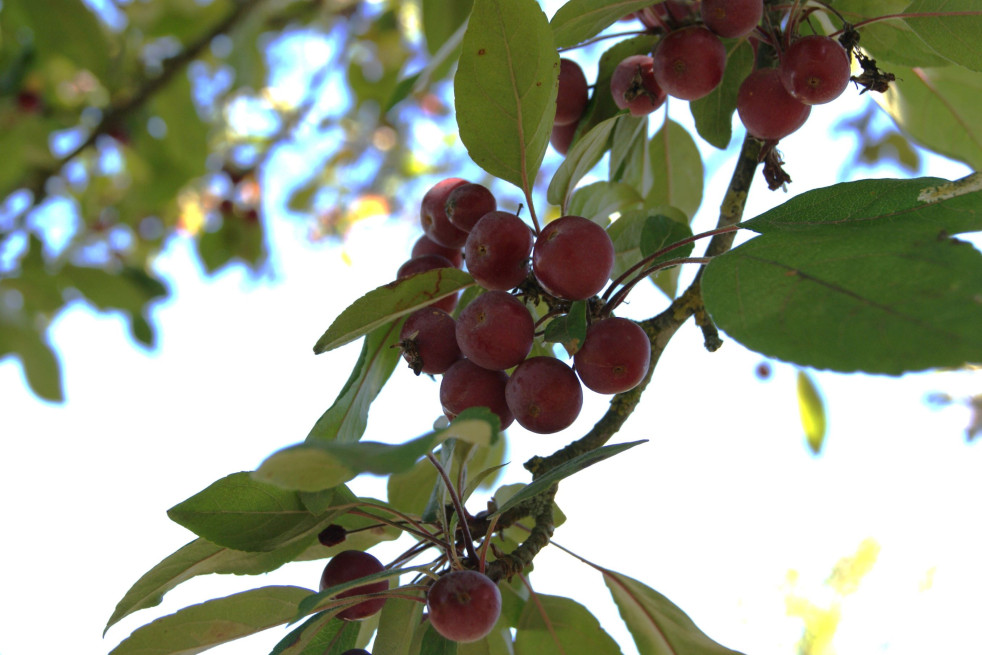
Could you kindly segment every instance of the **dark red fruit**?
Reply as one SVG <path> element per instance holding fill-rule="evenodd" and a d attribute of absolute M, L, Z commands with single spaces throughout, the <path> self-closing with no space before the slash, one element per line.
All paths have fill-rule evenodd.
<path fill-rule="evenodd" d="M 403 356 L 415 373 L 439 374 L 444 372 L 462 356 L 456 341 L 455 321 L 445 310 L 428 307 L 416 311 L 409 315 L 401 328 L 400 337 Z"/>
<path fill-rule="evenodd" d="M 482 216 L 497 209 L 496 199 L 489 189 L 479 184 L 468 183 L 457 187 L 449 194 L 446 206 L 446 213 L 453 225 L 466 232 L 470 232 L 473 227 Z"/>
<path fill-rule="evenodd" d="M 766 381 L 770 378 L 772 374 L 772 370 L 770 364 L 767 362 L 762 362 L 757 365 L 755 372 L 758 379 L 762 381 Z"/>
<path fill-rule="evenodd" d="M 384 567 L 378 559 L 366 552 L 354 550 L 349 550 L 336 554 L 327 564 L 323 572 L 320 583 L 320 591 L 383 571 Z M 337 616 L 344 620 L 360 620 L 373 615 L 382 609 L 385 602 L 385 598 L 376 598 L 364 601 L 341 611 Z M 365 594 L 386 591 L 389 587 L 388 581 L 384 580 L 356 587 L 337 594 L 336 598 L 340 599 Z"/>
<path fill-rule="evenodd" d="M 586 387 L 597 393 L 606 394 L 620 393 L 631 389 L 638 385 L 648 371 L 650 359 L 650 341 L 642 328 L 633 321 L 616 316 L 595 322 L 589 326 L 583 345 L 574 356 L 574 367 L 580 379 Z"/>
<path fill-rule="evenodd" d="M 438 244 L 430 239 L 424 233 L 414 244 L 411 251 L 411 257 L 414 258 L 423 255 L 434 254 L 442 256 L 448 259 L 454 267 L 460 268 L 462 261 L 462 254 L 460 248 L 447 248 Z"/>
<path fill-rule="evenodd" d="M 810 35 L 798 39 L 783 53 L 779 69 L 781 82 L 790 95 L 806 105 L 824 104 L 840 96 L 850 81 L 851 69 L 848 53 L 836 40 L 826 36 Z"/>
<path fill-rule="evenodd" d="M 510 368 L 522 362 L 530 352 L 534 336 L 534 322 L 530 312 L 520 300 L 503 291 L 488 291 L 475 299 L 462 310 L 457 318 L 456 331 L 457 342 L 463 355 L 479 366 L 493 370 L 502 370 Z"/>
<path fill-rule="evenodd" d="M 397 280 L 401 280 L 416 274 L 435 269 L 444 268 L 453 268 L 452 263 L 445 257 L 438 255 L 423 255 L 413 258 L 405 262 L 397 271 Z M 457 303 L 457 294 L 455 293 L 438 300 L 429 306 L 434 307 L 449 312 L 453 311 Z"/>
<path fill-rule="evenodd" d="M 573 141 L 578 124 L 575 122 L 567 125 L 555 125 L 550 136 L 550 143 L 557 152 L 562 155 L 566 155 Z"/>
<path fill-rule="evenodd" d="M 564 216 L 546 225 L 541 231 L 533 247 L 533 270 L 537 280 L 551 295 L 570 300 L 582 300 L 593 296 L 607 284 L 614 261 L 614 247 L 610 238 L 602 227 L 580 216 Z"/>
<path fill-rule="evenodd" d="M 500 615 L 501 609 L 501 596 L 496 584 L 482 573 L 471 570 L 450 571 L 435 582 L 428 592 L 426 602 L 430 623 L 437 632 L 448 640 L 461 643 L 473 642 L 484 638 L 491 632 Z"/>
<path fill-rule="evenodd" d="M 763 0 L 702 0 L 701 7 L 702 20 L 709 29 L 719 36 L 725 38 L 739 38 L 750 34 L 761 21 L 763 14 Z"/>
<path fill-rule="evenodd" d="M 467 233 L 452 224 L 446 212 L 446 205 L 449 194 L 456 188 L 469 182 L 459 178 L 448 178 L 439 182 L 428 190 L 421 201 L 421 224 L 425 234 L 433 241 L 445 247 L 458 249 L 462 247 L 466 239 Z"/>
<path fill-rule="evenodd" d="M 581 410 L 583 397 L 580 382 L 573 370 L 563 362 L 549 356 L 539 356 L 527 359 L 514 370 L 506 386 L 505 393 L 508 406 L 518 423 L 530 431 L 542 434 L 554 433 L 566 428 L 574 422 Z"/>
<path fill-rule="evenodd" d="M 716 88 L 722 79 L 726 61 L 726 50 L 719 38 L 707 28 L 699 26 L 692 26 L 668 34 L 660 40 L 653 53 L 653 73 L 660 87 L 669 95 L 690 101 L 704 97 Z"/>
<path fill-rule="evenodd" d="M 560 61 L 560 69 L 558 80 L 557 108 L 554 125 L 565 125 L 578 122 L 584 113 L 588 100 L 588 84 L 585 76 L 580 66 L 574 61 L 563 58 Z"/>
<path fill-rule="evenodd" d="M 371 655 L 367 650 L 361 649 L 356 648 L 345 651 L 342 655 Z"/>
<path fill-rule="evenodd" d="M 525 280 L 529 271 L 529 260 L 534 240 L 533 232 L 517 215 L 499 211 L 495 211 L 485 215 L 474 227 L 468 237 L 464 250 L 469 272 L 482 287 L 492 290 L 509 290 L 515 288 Z"/>
<path fill-rule="evenodd" d="M 31 114 L 40 113 L 43 109 L 43 102 L 41 97 L 36 91 L 30 90 L 21 90 L 16 97 L 16 102 L 19 110 L 24 113 Z"/>
<path fill-rule="evenodd" d="M 615 104 L 621 109 L 628 109 L 633 116 L 640 116 L 648 114 L 659 108 L 664 102 L 666 95 L 655 79 L 653 71 L 653 58 L 645 55 L 635 55 L 626 58 L 615 68 L 611 78 L 611 91 Z"/>
<path fill-rule="evenodd" d="M 346 538 L 347 531 L 343 526 L 336 524 L 331 524 L 318 534 L 318 539 L 320 543 L 326 547 L 333 547 L 343 542 Z"/>
<path fill-rule="evenodd" d="M 743 81 L 738 92 L 737 108 L 740 119 L 751 135 L 763 140 L 778 140 L 794 132 L 806 122 L 811 108 L 792 97 L 783 86 L 778 70 L 773 68 L 755 70 Z"/>
<path fill-rule="evenodd" d="M 677 21 L 684 21 L 698 9 L 698 2 L 690 2 L 686 0 L 664 0 L 666 1 L 657 3 L 636 12 L 638 19 L 647 27 L 651 29 L 662 28 Z"/>
<path fill-rule="evenodd" d="M 466 359 L 461 359 L 454 363 L 443 376 L 440 388 L 440 400 L 443 410 L 451 420 L 463 411 L 471 407 L 485 407 L 498 416 L 501 422 L 501 430 L 507 427 L 515 420 L 505 401 L 505 391 L 508 375 L 502 371 L 494 371 L 483 368 Z"/>

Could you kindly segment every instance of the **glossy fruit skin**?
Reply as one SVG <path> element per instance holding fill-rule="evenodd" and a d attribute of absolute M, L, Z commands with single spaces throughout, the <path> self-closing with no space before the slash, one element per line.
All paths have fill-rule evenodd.
<path fill-rule="evenodd" d="M 851 70 L 848 53 L 836 40 L 826 36 L 810 35 L 798 39 L 783 53 L 779 68 L 781 81 L 786 90 L 798 101 L 808 105 L 823 104 L 838 98 L 846 88 L 850 80 Z"/>
<path fill-rule="evenodd" d="M 421 202 L 420 222 L 425 234 L 433 241 L 445 247 L 458 249 L 462 247 L 466 239 L 467 233 L 452 224 L 446 212 L 446 204 L 449 194 L 457 187 L 468 183 L 468 181 L 460 178 L 447 178 L 437 183 L 426 192 Z"/>
<path fill-rule="evenodd" d="M 479 184 L 468 183 L 454 188 L 448 196 L 445 211 L 451 222 L 457 228 L 466 232 L 470 232 L 479 219 L 487 213 L 497 210 L 496 199 L 488 188 Z"/>
<path fill-rule="evenodd" d="M 496 584 L 483 574 L 472 570 L 461 570 L 446 573 L 428 590 L 426 603 L 430 622 L 434 629 L 446 639 L 460 643 L 474 642 L 484 638 L 491 632 L 500 615 L 501 609 L 501 596 Z"/>
<path fill-rule="evenodd" d="M 522 362 L 530 352 L 534 336 L 534 321 L 529 311 L 522 302 L 504 291 L 488 291 L 472 301 L 458 315 L 456 326 L 456 339 L 462 353 L 476 365 L 492 370 L 505 370 Z"/>
<path fill-rule="evenodd" d="M 513 372 L 506 386 L 505 393 L 508 406 L 518 423 L 527 430 L 541 434 L 550 434 L 563 430 L 574 422 L 581 410 L 583 397 L 580 382 L 573 370 L 564 363 L 552 357 L 539 356 L 526 359 Z"/>
<path fill-rule="evenodd" d="M 320 591 L 373 574 L 381 572 L 385 568 L 378 559 L 366 552 L 354 550 L 346 550 L 332 557 L 323 571 L 320 583 Z M 340 619 L 349 621 L 363 619 L 373 615 L 382 609 L 386 599 L 378 598 L 368 600 L 343 610 L 337 615 Z M 389 584 L 387 580 L 370 583 L 337 594 L 336 599 L 389 590 Z"/>
<path fill-rule="evenodd" d="M 614 262 L 614 246 L 606 232 L 602 227 L 583 217 L 569 215 L 552 221 L 541 230 L 533 248 L 533 270 L 536 278 L 546 291 L 555 296 L 569 300 L 583 300 L 591 297 L 600 291 L 607 284 Z"/>
<path fill-rule="evenodd" d="M 529 261 L 534 241 L 533 232 L 517 215 L 495 210 L 483 216 L 470 233 L 464 247 L 468 270 L 481 286 L 490 290 L 509 290 L 515 288 L 527 278 L 530 269 Z"/>
<path fill-rule="evenodd" d="M 756 70 L 744 80 L 738 92 L 737 109 L 741 120 L 751 135 L 762 140 L 776 141 L 794 132 L 805 123 L 812 108 L 798 101 L 787 92 L 780 79 L 780 72 L 774 68 Z"/>
<path fill-rule="evenodd" d="M 459 268 L 463 262 L 461 249 L 457 248 L 447 248 L 438 244 L 430 239 L 424 234 L 415 242 L 410 253 L 412 258 L 432 254 L 439 255 L 447 258 L 454 267 Z"/>
<path fill-rule="evenodd" d="M 704 97 L 714 90 L 722 79 L 726 61 L 726 50 L 719 38 L 707 28 L 699 26 L 690 26 L 670 33 L 660 40 L 653 53 L 653 71 L 660 87 L 669 95 L 690 101 Z"/>
<path fill-rule="evenodd" d="M 416 311 L 409 315 L 401 328 L 400 339 L 404 345 L 403 357 L 412 365 L 414 363 L 410 355 L 418 358 L 419 369 L 416 373 L 437 374 L 444 373 L 452 364 L 463 356 L 457 344 L 455 332 L 456 324 L 453 318 L 445 311 L 431 306 Z M 406 348 L 405 343 L 412 341 L 412 350 Z"/>
<path fill-rule="evenodd" d="M 578 122 L 584 113 L 588 100 L 588 83 L 581 67 L 576 62 L 565 58 L 561 58 L 558 80 L 557 109 L 553 125 L 565 125 Z"/>
<path fill-rule="evenodd" d="M 597 393 L 606 394 L 620 393 L 632 389 L 638 385 L 647 373 L 650 362 L 650 341 L 642 328 L 634 321 L 618 317 L 611 317 L 592 323 L 589 327 L 581 348 L 574 356 L 574 367 L 584 386 Z"/>
<path fill-rule="evenodd" d="M 737 38 L 749 35 L 761 21 L 763 14 L 763 0 L 702 0 L 700 11 L 703 22 L 713 32 L 722 38 Z"/>
<path fill-rule="evenodd" d="M 578 124 L 574 122 L 567 125 L 554 125 L 550 138 L 550 143 L 557 152 L 562 155 L 566 155 L 572 144 Z"/>
<path fill-rule="evenodd" d="M 667 95 L 658 84 L 653 73 L 653 58 L 645 55 L 634 55 L 626 58 L 618 64 L 611 76 L 611 93 L 614 101 L 619 109 L 628 109 L 632 116 L 643 116 L 651 113 L 663 105 Z"/>
<path fill-rule="evenodd" d="M 471 407 L 486 407 L 500 418 L 502 430 L 508 427 L 514 421 L 514 417 L 508 408 L 505 396 L 505 389 L 509 376 L 503 371 L 494 371 L 483 368 L 466 359 L 461 359 L 454 363 L 443 375 L 439 392 L 441 405 L 444 411 L 452 421 L 460 412 Z"/>
<path fill-rule="evenodd" d="M 423 255 L 413 258 L 403 263 L 397 271 L 397 280 L 401 280 L 416 274 L 435 269 L 444 268 L 454 268 L 451 262 L 445 257 L 438 255 Z M 441 309 L 447 312 L 452 312 L 456 306 L 459 294 L 455 293 L 438 300 L 429 306 Z"/>

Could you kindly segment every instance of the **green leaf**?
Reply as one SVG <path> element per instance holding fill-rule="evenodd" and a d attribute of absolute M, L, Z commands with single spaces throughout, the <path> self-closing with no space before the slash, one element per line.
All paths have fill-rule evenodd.
<path fill-rule="evenodd" d="M 820 453 L 826 434 L 826 415 L 825 406 L 820 393 L 813 379 L 804 370 L 799 370 L 797 374 L 797 396 L 800 416 L 808 445 L 815 455 Z"/>
<path fill-rule="evenodd" d="M 441 268 L 420 273 L 379 287 L 356 300 L 339 315 L 314 346 L 314 354 L 321 354 L 346 344 L 387 323 L 474 284 L 473 278 L 467 273 L 454 268 Z"/>
<path fill-rule="evenodd" d="M 620 655 L 621 651 L 617 644 L 601 626 L 599 622 L 586 607 L 569 598 L 540 594 L 536 594 L 534 601 L 526 604 L 518 623 L 514 646 L 516 655 L 542 655 L 546 653 L 564 653 L 568 655 Z"/>
<path fill-rule="evenodd" d="M 679 210 L 672 207 L 659 207 L 655 208 L 628 211 L 610 225 L 607 231 L 615 246 L 615 263 L 611 278 L 615 279 L 625 273 L 627 269 L 636 264 L 644 257 L 660 248 L 659 243 L 669 244 L 692 234 L 687 225 L 688 217 Z M 650 278 L 666 295 L 673 298 L 676 292 L 678 272 L 677 268 L 655 272 Z M 689 246 L 659 258 L 660 260 L 681 256 L 693 249 Z M 643 251 L 642 244 L 645 239 L 651 250 Z"/>
<path fill-rule="evenodd" d="M 414 633 L 421 620 L 423 607 L 421 603 L 415 601 L 399 598 L 393 598 L 386 601 L 381 612 L 378 631 L 373 645 L 377 653 L 384 655 L 410 655 L 410 646 L 412 642 Z"/>
<path fill-rule="evenodd" d="M 340 525 L 348 531 L 344 541 L 334 546 L 326 547 L 317 539 L 313 538 L 303 551 L 294 557 L 293 561 L 309 561 L 329 558 L 345 550 L 367 550 L 380 543 L 397 539 L 403 534 L 402 530 L 394 526 L 383 524 L 376 518 L 353 514 L 349 512 L 338 516 L 332 520 L 333 524 Z M 304 504 L 314 513 L 318 513 L 331 507 L 340 505 L 344 501 L 336 494 L 327 494 L 320 492 L 314 494 L 300 494 Z M 352 495 L 350 502 L 345 504 L 368 503 L 385 507 L 390 506 L 386 502 L 372 498 L 357 498 Z M 388 512 L 363 504 L 359 507 L 364 513 L 388 518 Z M 310 497 L 315 496 L 337 496 L 324 503 L 311 502 Z"/>
<path fill-rule="evenodd" d="M 877 100 L 902 130 L 922 145 L 941 154 L 966 163 L 975 170 L 982 169 L 982 106 L 977 100 L 982 94 L 982 75 L 956 66 L 941 68 L 920 68 L 906 69 L 894 67 L 889 70 L 898 77 L 886 94 L 874 94 Z"/>
<path fill-rule="evenodd" d="M 698 100 L 689 103 L 690 111 L 694 119 L 697 131 L 704 140 L 719 149 L 726 149 L 732 137 L 733 114 L 736 109 L 737 95 L 742 82 L 752 70 L 754 61 L 753 48 L 747 40 L 726 41 L 727 55 L 725 71 L 720 84 L 708 95 Z"/>
<path fill-rule="evenodd" d="M 775 232 L 757 237 L 710 262 L 701 281 L 706 307 L 720 328 L 750 349 L 804 366 L 848 372 L 859 371 L 897 375 L 904 372 L 982 361 L 982 269 L 982 255 L 968 244 L 940 235 L 909 235 L 887 228 L 856 228 L 839 231 L 816 228 L 807 231 Z"/>
<path fill-rule="evenodd" d="M 422 21 L 427 50 L 432 55 L 437 53 L 467 19 L 473 6 L 473 0 L 422 0 Z"/>
<path fill-rule="evenodd" d="M 632 635 L 641 655 L 738 655 L 733 651 L 715 642 L 698 628 L 687 614 L 663 595 L 632 578 L 607 569 L 600 569 L 607 585 L 624 621 Z"/>
<path fill-rule="evenodd" d="M 272 586 L 255 589 L 191 606 L 157 620 L 138 629 L 111 651 L 110 655 L 192 655 L 221 644 L 288 622 L 296 616 L 298 604 L 312 592 L 308 589 L 290 586 Z"/>
<path fill-rule="evenodd" d="M 676 207 L 686 213 L 690 222 L 702 201 L 704 169 L 698 148 L 689 133 L 678 123 L 668 120 L 664 126 L 654 135 L 648 145 L 648 154 L 651 164 L 652 184 L 645 196 L 645 206 L 666 205 Z"/>
<path fill-rule="evenodd" d="M 530 191 L 550 138 L 555 111 L 559 61 L 545 14 L 534 0 L 476 0 L 464 39 L 454 85 L 455 106 L 460 137 L 473 161 L 493 176 L 509 181 L 525 191 Z"/>
<path fill-rule="evenodd" d="M 0 314 L 0 360 L 8 353 L 12 353 L 20 360 L 26 380 L 32 392 L 41 398 L 50 402 L 63 402 L 65 398 L 59 360 L 45 337 L 37 332 L 32 326 L 26 326 L 6 320 Z"/>
<path fill-rule="evenodd" d="M 570 0 L 560 7 L 550 23 L 557 48 L 564 48 L 574 46 L 598 34 L 624 16 L 634 11 L 651 5 L 651 1 L 639 0 Z"/>
<path fill-rule="evenodd" d="M 419 654 L 422 655 L 457 655 L 457 643 L 449 640 L 437 633 L 430 623 L 428 622 L 421 628 L 425 630 L 423 637 Z"/>
<path fill-rule="evenodd" d="M 976 0 L 914 0 L 904 11 L 904 20 L 911 29 L 937 53 L 955 63 L 977 72 L 982 72 L 982 50 L 979 46 L 979 36 L 982 32 L 982 10 Z"/>
<path fill-rule="evenodd" d="M 401 352 L 398 348 L 401 322 L 395 321 L 376 329 L 366 336 L 359 357 L 351 374 L 334 402 L 317 421 L 305 439 L 309 442 L 331 442 L 352 443 L 358 441 L 364 433 L 371 404 L 388 380 L 401 358 Z"/>
<path fill-rule="evenodd" d="M 57 20 L 52 20 L 51 7 L 44 4 L 24 0 L 4 3 L 3 11 L 5 22 L 18 23 L 29 30 L 25 35 L 22 30 L 19 39 L 28 38 L 32 40 L 36 51 L 41 59 L 40 66 L 61 69 L 65 63 L 88 70 L 98 78 L 103 78 L 109 69 L 110 55 L 118 47 L 111 43 L 108 32 L 92 11 L 80 0 L 62 0 L 57 7 Z M 56 56 L 59 61 L 51 62 Z"/>
<path fill-rule="evenodd" d="M 920 39 L 903 20 L 883 20 L 863 25 L 859 30 L 861 39 L 860 46 L 874 57 L 882 67 L 887 62 L 903 66 L 945 66 L 949 62 Z M 879 16 L 904 13 L 911 0 L 837 0 L 834 6 L 853 25 Z"/>
<path fill-rule="evenodd" d="M 586 335 L 587 328 L 586 311 L 586 301 L 577 301 L 572 303 L 567 314 L 552 319 L 547 326 L 543 337 L 546 342 L 562 344 L 569 356 L 572 357 L 580 348 Z"/>
<path fill-rule="evenodd" d="M 509 498 L 507 502 L 500 506 L 495 514 L 499 515 L 545 491 L 561 480 L 581 470 L 601 461 L 647 441 L 646 439 L 622 444 L 609 445 L 581 454 L 552 469 L 547 473 L 526 486 L 520 491 Z"/>
<path fill-rule="evenodd" d="M 615 125 L 609 160 L 609 181 L 626 183 L 636 189 L 642 196 L 646 195 L 645 185 L 650 185 L 650 163 L 647 155 L 647 138 L 648 116 L 637 117 L 625 116 Z"/>
<path fill-rule="evenodd" d="M 312 617 L 292 631 L 272 648 L 270 655 L 330 655 L 347 651 L 355 647 L 360 625 L 358 622 L 343 621 L 330 613 L 322 613 Z"/>
<path fill-rule="evenodd" d="M 586 131 L 598 124 L 616 115 L 620 114 L 627 117 L 615 103 L 610 88 L 611 79 L 614 71 L 621 61 L 629 56 L 643 54 L 650 54 L 659 39 L 658 35 L 645 34 L 621 40 L 604 52 L 599 61 L 597 77 L 589 103 L 577 131 Z"/>
<path fill-rule="evenodd" d="M 363 586 L 371 583 L 383 581 L 396 581 L 395 586 L 390 582 L 390 589 L 397 588 L 399 576 L 406 574 L 415 574 L 428 569 L 428 566 L 415 566 L 399 569 L 386 569 L 380 572 L 360 577 L 322 590 L 316 593 L 311 593 L 299 602 L 295 617 L 298 619 L 310 614 L 326 609 L 341 609 L 335 597 L 345 591 Z M 349 601 L 354 600 L 354 595 L 340 600 Z M 408 590 L 403 590 L 408 594 Z"/>
<path fill-rule="evenodd" d="M 600 160 L 607 149 L 610 135 L 619 117 L 613 117 L 599 124 L 579 139 L 572 147 L 552 178 L 547 193 L 547 198 L 550 203 L 564 207 L 568 205 L 573 191 L 576 185 Z"/>
<path fill-rule="evenodd" d="M 582 216 L 604 227 L 610 223 L 612 215 L 621 214 L 629 210 L 641 208 L 642 199 L 638 192 L 632 186 L 617 182 L 600 181 L 583 187 L 577 188 L 572 197 L 567 208 L 568 214 Z"/>
<path fill-rule="evenodd" d="M 204 539 L 196 539 L 171 554 L 143 575 L 126 593 L 117 605 L 106 626 L 106 630 L 120 620 L 136 611 L 159 605 L 166 593 L 180 584 L 196 576 L 215 573 L 224 574 L 254 575 L 269 572 L 292 560 L 307 545 L 301 540 L 283 548 L 266 552 L 246 552 L 219 546 Z"/>
<path fill-rule="evenodd" d="M 267 458 L 253 474 L 254 479 L 275 485 L 280 488 L 312 492 L 331 488 L 348 481 L 362 473 L 388 475 L 410 470 L 417 460 L 443 441 L 451 437 L 486 446 L 498 437 L 499 420 L 487 410 L 480 408 L 471 408 L 457 417 L 448 428 L 432 432 L 399 445 L 371 442 L 344 443 L 337 441 L 311 441 L 281 449 Z"/>
<path fill-rule="evenodd" d="M 219 545 L 245 551 L 272 551 L 308 536 L 333 519 L 333 513 L 315 515 L 308 510 L 297 493 L 254 479 L 250 472 L 239 472 L 218 480 L 205 489 L 170 509 L 167 514 L 171 519 L 201 536 Z"/>
<path fill-rule="evenodd" d="M 646 258 L 684 239 L 694 235 L 688 225 L 663 214 L 657 214 L 646 218 L 642 229 L 640 249 L 642 257 Z M 651 264 L 689 256 L 694 248 L 694 244 L 690 243 L 674 248 L 652 260 Z"/>

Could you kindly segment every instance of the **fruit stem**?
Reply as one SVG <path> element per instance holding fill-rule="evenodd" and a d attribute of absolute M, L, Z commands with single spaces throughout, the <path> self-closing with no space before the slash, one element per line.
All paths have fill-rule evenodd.
<path fill-rule="evenodd" d="M 459 495 L 455 489 L 445 469 L 431 453 L 427 453 L 427 457 L 432 463 L 443 480 L 455 509 L 458 518 L 458 522 L 464 534 L 465 547 L 470 558 L 475 562 L 480 561 L 474 547 L 472 536 L 468 525 L 470 516 L 465 511 L 460 499 Z M 453 535 L 447 534 L 448 541 L 451 545 L 452 550 Z"/>
<path fill-rule="evenodd" d="M 608 315 L 620 304 L 625 300 L 627 296 L 636 284 L 650 275 L 659 270 L 682 264 L 691 263 L 707 264 L 713 258 L 709 257 L 682 257 L 659 262 L 643 270 L 635 277 L 616 292 L 606 304 L 602 310 L 602 315 Z"/>
<path fill-rule="evenodd" d="M 400 529 L 437 545 L 443 545 L 443 542 L 434 535 L 421 527 L 423 526 L 418 526 L 419 529 L 407 527 L 400 522 L 391 521 L 368 512 L 355 509 L 348 513 L 355 515 L 374 519 L 384 524 Z M 404 522 L 416 525 L 412 522 L 407 520 Z M 348 533 L 358 531 L 353 530 Z"/>

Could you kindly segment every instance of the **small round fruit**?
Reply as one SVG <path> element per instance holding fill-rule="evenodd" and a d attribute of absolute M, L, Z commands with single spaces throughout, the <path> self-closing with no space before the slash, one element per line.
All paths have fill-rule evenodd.
<path fill-rule="evenodd" d="M 462 356 L 456 341 L 455 320 L 445 311 L 431 306 L 418 310 L 409 315 L 401 328 L 400 341 L 403 351 L 403 356 L 415 373 L 438 374 L 443 373 Z"/>
<path fill-rule="evenodd" d="M 554 125 L 550 138 L 550 143 L 557 152 L 562 155 L 566 155 L 571 147 L 574 138 L 578 123 L 574 122 L 567 125 Z"/>
<path fill-rule="evenodd" d="M 453 268 L 452 263 L 445 257 L 438 255 L 422 255 L 413 258 L 403 263 L 397 271 L 397 280 L 401 280 L 426 271 L 442 268 Z M 449 313 L 456 307 L 458 296 L 459 294 L 455 293 L 438 300 L 429 306 L 441 309 Z"/>
<path fill-rule="evenodd" d="M 752 136 L 767 141 L 777 141 L 799 129 L 806 121 L 810 113 L 811 107 L 798 101 L 787 92 L 780 79 L 780 72 L 774 68 L 756 70 L 744 80 L 739 89 L 737 99 L 737 110 L 742 122 Z"/>
<path fill-rule="evenodd" d="M 706 26 L 717 35 L 724 38 L 737 38 L 749 35 L 761 21 L 763 14 L 763 0 L 702 0 L 700 11 L 702 19 Z"/>
<path fill-rule="evenodd" d="M 810 35 L 798 39 L 783 53 L 779 68 L 781 81 L 785 89 L 797 100 L 807 105 L 823 104 L 838 98 L 846 88 L 850 80 L 851 70 L 848 53 L 836 40 L 829 37 L 817 35 Z"/>
<path fill-rule="evenodd" d="M 449 194 L 456 188 L 469 182 L 459 178 L 447 178 L 437 183 L 427 191 L 422 200 L 421 207 L 420 221 L 425 234 L 433 241 L 447 248 L 461 248 L 465 242 L 467 233 L 452 224 L 446 212 L 446 204 Z"/>
<path fill-rule="evenodd" d="M 653 53 L 653 71 L 658 84 L 669 95 L 690 101 L 705 97 L 718 86 L 722 78 L 726 62 L 726 50 L 719 38 L 707 28 L 699 26 L 691 26 L 670 33 L 660 40 Z"/>
<path fill-rule="evenodd" d="M 427 594 L 426 602 L 430 623 L 437 632 L 448 640 L 460 643 L 474 642 L 484 638 L 490 633 L 498 619 L 501 611 L 501 596 L 496 584 L 489 578 L 480 572 L 471 570 L 461 570 L 446 573 L 432 585 Z"/>
<path fill-rule="evenodd" d="M 506 386 L 505 393 L 508 406 L 518 423 L 530 431 L 542 434 L 551 434 L 564 429 L 573 423 L 581 410 L 583 397 L 580 382 L 573 370 L 569 366 L 555 358 L 546 356 L 537 356 L 525 360 L 513 372 Z"/>
<path fill-rule="evenodd" d="M 603 394 L 621 393 L 637 386 L 648 371 L 650 360 L 650 342 L 644 331 L 637 323 L 625 318 L 611 317 L 593 323 L 589 326 L 582 346 L 574 356 L 574 368 L 585 386 L 595 392 Z"/>
<path fill-rule="evenodd" d="M 482 287 L 491 290 L 509 290 L 515 288 L 527 278 L 529 271 L 529 260 L 534 240 L 533 232 L 517 215 L 501 211 L 494 211 L 483 216 L 470 233 L 464 247 L 465 255 L 469 272 Z"/>
<path fill-rule="evenodd" d="M 592 297 L 607 284 L 614 262 L 614 246 L 609 236 L 602 227 L 583 217 L 570 215 L 562 217 L 546 225 L 541 231 L 533 247 L 533 270 L 537 281 L 552 295 L 569 300 L 582 300 Z"/>
<path fill-rule="evenodd" d="M 463 231 L 470 232 L 473 227 L 479 219 L 489 212 L 496 210 L 497 206 L 496 199 L 488 188 L 479 184 L 468 183 L 454 188 L 449 195 L 446 204 L 446 213 L 453 225 Z"/>
<path fill-rule="evenodd" d="M 611 91 L 613 99 L 619 109 L 628 109 L 633 116 L 641 116 L 649 114 L 659 108 L 665 102 L 666 94 L 657 83 L 653 71 L 653 58 L 645 55 L 634 55 L 626 58 L 618 64 L 611 76 Z"/>
<path fill-rule="evenodd" d="M 326 547 L 333 547 L 345 541 L 347 535 L 347 531 L 343 526 L 336 524 L 330 524 L 318 534 L 318 539 L 321 544 Z"/>
<path fill-rule="evenodd" d="M 588 100 L 588 84 L 585 76 L 580 66 L 574 61 L 561 57 L 558 81 L 557 108 L 554 125 L 565 125 L 578 122 L 584 113 Z"/>
<path fill-rule="evenodd" d="M 456 326 L 456 340 L 464 356 L 479 366 L 492 370 L 502 370 L 510 368 L 522 362 L 530 352 L 534 336 L 534 322 L 530 312 L 522 302 L 505 291 L 488 291 L 470 302 L 458 315 Z"/>
<path fill-rule="evenodd" d="M 355 550 L 346 550 L 332 557 L 324 569 L 320 583 L 320 591 L 383 571 L 384 567 L 378 559 L 366 552 Z M 343 620 L 360 620 L 373 615 L 382 609 L 386 598 L 374 598 L 362 602 L 341 611 L 337 616 Z M 386 591 L 389 587 L 388 581 L 384 580 L 367 584 L 336 594 L 338 599 L 365 594 Z"/>
<path fill-rule="evenodd" d="M 442 408 L 451 420 L 463 411 L 471 407 L 486 407 L 500 418 L 501 429 L 508 427 L 515 419 L 508 408 L 504 392 L 509 376 L 503 371 L 494 371 L 483 368 L 466 359 L 461 359 L 454 363 L 444 374 L 441 382 L 439 395 Z"/>
<path fill-rule="evenodd" d="M 447 248 L 438 244 L 430 239 L 424 233 L 414 244 L 411 251 L 411 257 L 414 258 L 424 255 L 435 254 L 447 258 L 454 267 L 460 268 L 462 261 L 462 254 L 460 248 Z"/>

